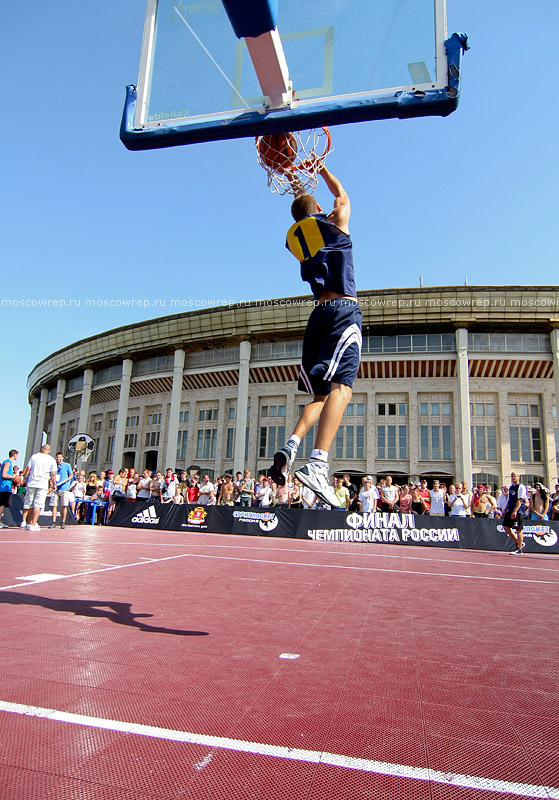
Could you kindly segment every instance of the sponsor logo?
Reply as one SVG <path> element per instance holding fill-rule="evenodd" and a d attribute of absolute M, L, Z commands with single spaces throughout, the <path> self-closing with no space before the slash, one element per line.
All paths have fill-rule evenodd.
<path fill-rule="evenodd" d="M 552 547 L 556 545 L 559 539 L 557 533 L 548 525 L 535 523 L 531 525 L 524 525 L 523 530 L 523 535 L 531 535 L 538 544 L 545 547 Z M 502 525 L 498 525 L 497 530 L 501 532 L 507 533 Z"/>
<path fill-rule="evenodd" d="M 189 512 L 188 517 L 188 523 L 194 525 L 203 525 L 204 522 L 207 515 L 207 512 L 203 506 L 198 506 Z"/>
<path fill-rule="evenodd" d="M 159 524 L 159 518 L 156 513 L 154 506 L 151 506 L 131 518 L 131 523 L 142 524 Z"/>
<path fill-rule="evenodd" d="M 233 513 L 233 517 L 240 522 L 258 524 L 261 530 L 268 532 L 272 531 L 279 525 L 279 518 L 274 512 L 260 512 L 245 510 L 235 510 Z"/>

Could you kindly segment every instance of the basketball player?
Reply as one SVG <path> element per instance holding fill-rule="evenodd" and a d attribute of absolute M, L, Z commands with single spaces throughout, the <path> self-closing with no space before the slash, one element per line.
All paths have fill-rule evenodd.
<path fill-rule="evenodd" d="M 335 199 L 333 209 L 329 214 L 319 213 L 318 205 L 312 194 L 300 194 L 292 203 L 291 212 L 295 222 L 288 231 L 286 246 L 301 263 L 301 278 L 310 283 L 316 306 L 309 318 L 304 338 L 302 360 L 298 389 L 314 395 L 306 406 L 289 440 L 275 455 L 269 475 L 278 485 L 284 485 L 302 438 L 318 419 L 318 428 L 310 461 L 294 473 L 302 484 L 312 490 L 320 500 L 333 507 L 339 507 L 339 502 L 328 479 L 328 454 L 352 393 L 352 386 L 358 371 L 362 340 L 361 327 L 362 315 L 357 299 L 352 256 L 352 245 L 349 231 L 350 203 L 348 195 L 337 178 L 323 166 L 318 172 Z"/>

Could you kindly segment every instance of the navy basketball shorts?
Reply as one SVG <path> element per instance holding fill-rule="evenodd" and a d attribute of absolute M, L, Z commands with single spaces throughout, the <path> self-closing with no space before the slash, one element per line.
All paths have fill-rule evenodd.
<path fill-rule="evenodd" d="M 326 395 L 330 393 L 332 383 L 339 383 L 352 387 L 358 371 L 362 342 L 362 313 L 357 301 L 344 298 L 336 298 L 317 305 L 309 317 L 304 337 L 301 368 L 298 384 L 298 390 L 316 395 Z"/>

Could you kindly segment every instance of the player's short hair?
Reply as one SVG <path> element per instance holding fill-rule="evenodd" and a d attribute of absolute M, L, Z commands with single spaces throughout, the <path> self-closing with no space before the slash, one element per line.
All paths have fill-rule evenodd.
<path fill-rule="evenodd" d="M 313 195 L 306 193 L 304 193 L 295 198 L 291 206 L 291 213 L 295 221 L 299 221 L 309 215 L 317 212 L 318 208 L 318 204 Z"/>

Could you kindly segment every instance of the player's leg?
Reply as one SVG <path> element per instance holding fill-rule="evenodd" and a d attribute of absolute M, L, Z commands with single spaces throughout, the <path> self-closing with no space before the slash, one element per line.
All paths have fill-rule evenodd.
<path fill-rule="evenodd" d="M 352 395 L 352 391 L 351 387 L 340 383 L 332 383 L 330 394 L 327 397 L 320 415 L 317 433 L 314 448 L 328 452 L 333 442 L 336 435 L 344 413 Z"/>
<path fill-rule="evenodd" d="M 272 466 L 269 471 L 269 477 L 276 483 L 281 486 L 285 485 L 287 475 L 290 471 L 300 443 L 302 439 L 319 418 L 324 407 L 327 395 L 320 396 L 315 395 L 312 401 L 305 406 L 292 434 L 283 447 L 274 454 L 274 458 Z"/>

